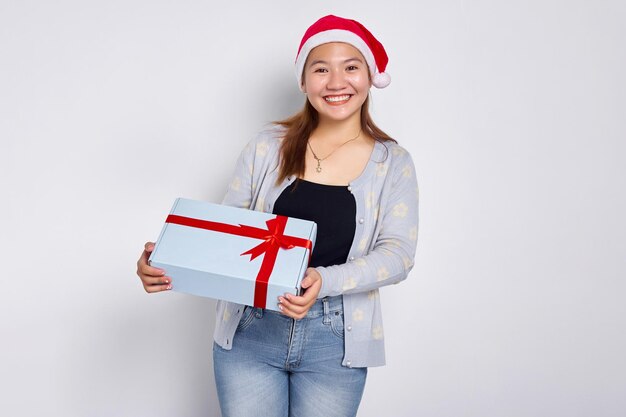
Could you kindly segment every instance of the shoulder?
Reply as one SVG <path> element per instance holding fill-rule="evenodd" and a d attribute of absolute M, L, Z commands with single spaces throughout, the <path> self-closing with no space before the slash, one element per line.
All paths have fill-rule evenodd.
<path fill-rule="evenodd" d="M 387 149 L 388 155 L 391 156 L 391 159 L 402 159 L 411 158 L 410 153 L 404 147 L 397 143 L 392 141 L 385 141 L 381 143 Z"/>
<path fill-rule="evenodd" d="M 402 169 L 402 168 L 408 164 L 412 166 L 413 162 L 411 155 L 407 149 L 395 142 L 391 141 L 385 141 L 380 143 L 384 148 L 382 157 L 385 162 L 389 165 L 389 169 L 394 170 L 398 168 Z"/>
<path fill-rule="evenodd" d="M 268 146 L 279 146 L 283 139 L 287 129 L 283 126 L 274 123 L 270 123 L 263 126 L 260 130 L 251 141 L 256 144 L 264 142 L 267 142 Z"/>
<path fill-rule="evenodd" d="M 416 169 L 411 154 L 407 149 L 395 142 L 390 141 L 381 142 L 385 149 L 383 153 L 383 158 L 385 167 L 384 170 L 387 174 L 387 178 L 393 186 L 398 186 L 401 184 L 408 184 L 416 181 Z"/>
<path fill-rule="evenodd" d="M 276 155 L 279 151 L 280 145 L 287 129 L 282 126 L 271 123 L 266 125 L 249 141 L 244 149 L 243 153 L 256 157 L 265 157 L 269 155 Z"/>

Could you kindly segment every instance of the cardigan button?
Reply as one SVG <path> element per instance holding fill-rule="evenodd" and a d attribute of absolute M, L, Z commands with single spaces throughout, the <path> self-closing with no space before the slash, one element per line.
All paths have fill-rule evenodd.
<path fill-rule="evenodd" d="M 351 368 L 351 362 L 349 359 L 346 363 L 347 367 Z"/>
<path fill-rule="evenodd" d="M 352 191 L 352 187 L 350 186 L 348 186 L 347 189 L 348 191 Z"/>
<path fill-rule="evenodd" d="M 347 325 L 346 329 L 347 331 L 351 331 L 352 330 L 352 326 L 351 325 Z"/>
<path fill-rule="evenodd" d="M 349 261 L 354 261 L 355 259 L 355 257 L 354 256 L 350 256 L 349 259 Z"/>
<path fill-rule="evenodd" d="M 358 224 L 363 224 L 364 222 L 364 218 L 359 218 L 358 222 L 360 223 Z"/>

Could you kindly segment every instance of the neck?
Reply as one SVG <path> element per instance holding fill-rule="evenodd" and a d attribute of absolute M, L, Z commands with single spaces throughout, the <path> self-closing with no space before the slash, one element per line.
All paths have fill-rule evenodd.
<path fill-rule="evenodd" d="M 316 137 L 330 144 L 340 144 L 358 135 L 361 130 L 360 117 L 354 120 L 342 121 L 324 121 L 320 120 L 320 122 L 314 131 L 311 136 Z"/>

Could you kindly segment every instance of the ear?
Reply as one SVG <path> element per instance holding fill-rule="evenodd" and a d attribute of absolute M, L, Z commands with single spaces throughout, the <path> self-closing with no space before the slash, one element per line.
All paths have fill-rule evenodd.
<path fill-rule="evenodd" d="M 305 94 L 306 94 L 306 80 L 305 78 L 304 67 L 300 75 L 300 91 Z"/>

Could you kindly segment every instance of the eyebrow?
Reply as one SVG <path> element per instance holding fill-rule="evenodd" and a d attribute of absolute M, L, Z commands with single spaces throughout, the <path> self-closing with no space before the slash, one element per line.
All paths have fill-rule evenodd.
<path fill-rule="evenodd" d="M 361 63 L 363 63 L 363 62 L 360 58 L 356 57 L 352 57 L 343 61 L 344 64 L 349 62 L 352 61 L 357 61 Z M 328 62 L 323 60 L 318 60 L 315 60 L 310 63 L 309 66 L 312 66 L 318 64 L 328 64 Z"/>

